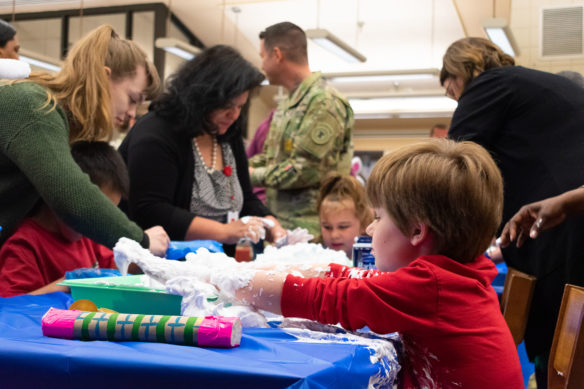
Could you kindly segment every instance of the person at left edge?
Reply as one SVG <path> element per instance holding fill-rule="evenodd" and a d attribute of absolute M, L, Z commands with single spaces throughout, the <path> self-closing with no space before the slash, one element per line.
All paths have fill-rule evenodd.
<path fill-rule="evenodd" d="M 269 218 L 275 224 L 268 232 L 268 240 L 286 235 L 279 223 L 252 192 L 242 134 L 243 117 L 250 93 L 262 83 L 263 75 L 234 49 L 227 46 L 219 45 L 207 49 L 183 65 L 171 78 L 168 90 L 152 103 L 149 112 L 136 123 L 119 149 L 128 166 L 130 178 L 130 192 L 126 212 L 144 228 L 156 225 L 164 226 L 173 240 L 215 240 L 232 246 L 244 237 L 256 242 L 264 226 L 259 217 L 252 217 L 246 225 L 238 216 L 257 216 Z M 233 255 L 235 249 L 226 247 L 226 253 Z"/>
<path fill-rule="evenodd" d="M 16 79 L 27 78 L 31 71 L 30 65 L 28 63 L 19 60 L 20 45 L 16 29 L 8 23 L 0 19 L 0 79 Z"/>
<path fill-rule="evenodd" d="M 6 22 L 0 19 L 0 58 L 19 60 L 19 56 L 20 44 L 17 35 L 17 33 L 13 26 Z"/>
<path fill-rule="evenodd" d="M 160 84 L 157 72 L 142 50 L 135 43 L 120 38 L 110 25 L 103 25 L 90 32 L 71 48 L 60 72 L 56 74 L 32 73 L 27 80 L 15 80 L 0 84 L 0 190 L 0 223 L 5 229 L 0 242 L 7 239 L 41 198 L 66 225 L 92 240 L 111 249 L 122 236 L 133 239 L 156 254 L 163 255 L 170 241 L 164 230 L 158 227 L 145 231 L 126 217 L 89 179 L 71 157 L 70 144 L 79 140 L 110 140 L 115 126 L 120 125 L 127 117 L 135 115 L 136 105 L 147 97 L 157 94 Z"/>

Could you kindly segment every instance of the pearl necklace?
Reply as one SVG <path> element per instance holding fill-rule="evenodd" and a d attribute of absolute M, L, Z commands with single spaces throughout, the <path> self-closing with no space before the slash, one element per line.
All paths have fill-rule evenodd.
<path fill-rule="evenodd" d="M 217 154 L 217 141 L 216 137 L 212 136 L 213 143 L 212 156 L 212 163 L 210 167 L 206 165 L 202 154 L 199 148 L 196 138 L 193 138 L 193 142 L 195 147 L 195 149 L 203 165 L 203 167 L 208 174 L 212 174 L 212 172 L 216 170 Z"/>

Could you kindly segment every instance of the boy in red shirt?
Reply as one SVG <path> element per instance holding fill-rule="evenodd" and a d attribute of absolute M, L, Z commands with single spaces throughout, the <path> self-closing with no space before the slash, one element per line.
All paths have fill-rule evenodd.
<path fill-rule="evenodd" d="M 503 193 L 502 179 L 499 170 L 486 150 L 471 142 L 456 143 L 445 139 L 433 140 L 401 148 L 381 158 L 374 168 L 366 187 L 377 217 L 366 230 L 372 237 L 372 245 L 378 270 L 358 270 L 331 263 L 325 271 L 314 265 L 309 271 L 301 268 L 289 269 L 303 273 L 303 277 L 269 271 L 256 271 L 249 285 L 235 291 L 235 296 L 261 309 L 289 316 L 306 318 L 329 324 L 340 323 L 345 329 L 354 330 L 367 326 L 377 333 L 400 332 L 405 350 L 399 388 L 523 388 L 521 369 L 514 341 L 500 311 L 498 299 L 490 284 L 497 272 L 492 262 L 482 255 L 488 246 L 501 221 Z M 220 286 L 233 274 L 208 274 L 212 282 Z"/>
<path fill-rule="evenodd" d="M 16 231 L 0 248 L 0 296 L 7 297 L 26 293 L 39 294 L 61 291 L 68 292 L 68 287 L 56 285 L 63 280 L 66 272 L 81 268 L 116 268 L 111 250 L 84 237 L 61 221 L 45 203 L 39 203 L 32 215 L 24 220 Z M 73 144 L 71 150 L 74 159 L 95 185 L 99 186 L 103 193 L 116 205 L 120 202 L 122 196 L 128 193 L 128 175 L 126 167 L 118 152 L 105 142 L 91 142 L 81 141 Z"/>

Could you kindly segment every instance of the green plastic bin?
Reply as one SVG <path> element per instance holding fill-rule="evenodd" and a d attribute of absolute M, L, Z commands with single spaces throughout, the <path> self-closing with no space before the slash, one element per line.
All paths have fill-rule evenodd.
<path fill-rule="evenodd" d="M 181 315 L 181 296 L 170 294 L 165 289 L 156 289 L 145 286 L 145 275 L 134 275 L 122 277 L 108 277 L 65 280 L 58 284 L 70 287 L 73 300 L 85 299 L 90 300 L 101 308 L 108 308 L 121 313 L 155 314 L 162 315 Z"/>

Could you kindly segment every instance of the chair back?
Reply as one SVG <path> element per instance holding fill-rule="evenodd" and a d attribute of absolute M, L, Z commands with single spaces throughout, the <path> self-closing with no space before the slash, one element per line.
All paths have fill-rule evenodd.
<path fill-rule="evenodd" d="M 555 330 L 548 366 L 548 389 L 566 388 L 567 389 L 584 388 L 584 326 L 582 325 L 584 314 L 584 288 L 566 283 L 565 287 L 558 319 Z"/>
<path fill-rule="evenodd" d="M 509 267 L 505 281 L 501 302 L 501 309 L 506 322 L 510 330 L 516 345 L 519 345 L 523 340 L 530 310 L 531 302 L 535 286 L 536 278 L 530 275 Z"/>

